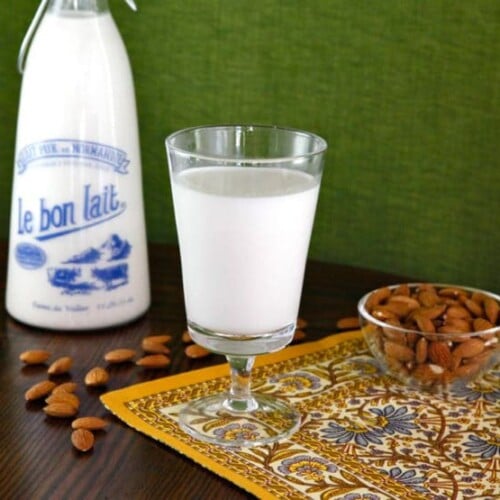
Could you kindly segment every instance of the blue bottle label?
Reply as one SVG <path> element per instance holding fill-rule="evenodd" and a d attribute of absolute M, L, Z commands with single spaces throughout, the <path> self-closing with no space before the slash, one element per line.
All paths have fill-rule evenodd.
<path fill-rule="evenodd" d="M 31 270 L 37 269 L 44 266 L 47 259 L 45 251 L 41 248 L 39 246 L 28 243 L 18 243 L 15 248 L 15 257 L 20 266 L 26 269 Z"/>
<path fill-rule="evenodd" d="M 129 280 L 127 260 L 131 252 L 131 246 L 128 241 L 113 233 L 107 240 L 97 247 L 88 247 L 79 254 L 70 256 L 57 267 L 51 267 L 47 269 L 49 282 L 53 287 L 60 288 L 63 294 L 88 294 L 98 290 L 110 291 L 127 284 Z"/>
<path fill-rule="evenodd" d="M 20 184 L 29 183 L 31 188 L 21 189 L 14 195 L 13 206 L 12 232 L 20 241 L 15 248 L 15 261 L 24 269 L 32 271 L 43 269 L 48 285 L 64 295 L 88 295 L 98 291 L 110 292 L 129 283 L 129 262 L 132 246 L 121 232 L 123 224 L 117 230 L 116 225 L 110 226 L 109 236 L 96 241 L 94 233 L 75 239 L 71 245 L 59 240 L 104 225 L 124 214 L 127 209 L 127 203 L 123 198 L 121 176 L 127 176 L 130 161 L 126 152 L 118 148 L 96 142 L 67 139 L 51 139 L 29 144 L 20 150 L 16 159 L 16 171 Z M 82 184 L 71 184 L 71 189 L 54 190 L 49 193 L 44 191 L 45 182 L 37 184 L 29 173 L 42 170 L 56 179 L 61 175 L 73 175 L 70 169 L 76 167 L 89 169 L 89 175 L 82 176 Z M 74 249 L 74 243 L 86 242 L 86 246 L 76 253 L 67 254 L 67 247 Z"/>
<path fill-rule="evenodd" d="M 117 185 L 110 183 L 105 185 L 98 190 L 93 188 L 91 184 L 85 184 L 82 188 L 79 204 L 74 200 L 64 200 L 57 203 L 50 202 L 44 197 L 39 198 L 33 206 L 33 200 L 28 198 L 29 202 L 22 197 L 17 197 L 17 235 L 32 235 L 36 240 L 41 241 L 57 238 L 73 233 L 78 232 L 109 221 L 124 213 L 127 207 L 125 202 L 120 200 Z"/>
<path fill-rule="evenodd" d="M 96 142 L 68 139 L 52 139 L 30 144 L 22 148 L 18 153 L 16 161 L 17 173 L 22 174 L 27 170 L 30 164 L 42 160 L 76 158 L 82 160 L 87 160 L 99 164 L 105 168 L 110 168 L 120 174 L 127 174 L 130 161 L 127 157 L 127 153 L 121 149 Z"/>

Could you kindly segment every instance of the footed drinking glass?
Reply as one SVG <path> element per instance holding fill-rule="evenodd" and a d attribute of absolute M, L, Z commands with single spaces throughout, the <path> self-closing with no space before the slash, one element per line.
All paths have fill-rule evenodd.
<path fill-rule="evenodd" d="M 227 393 L 203 397 L 187 405 L 180 414 L 180 426 L 194 437 L 210 442 L 230 446 L 262 445 L 287 437 L 300 426 L 300 414 L 282 398 L 251 392 L 251 373 L 256 355 L 280 350 L 292 341 L 299 308 L 305 266 L 327 145 L 319 136 L 303 131 L 271 126 L 231 125 L 198 127 L 179 131 L 166 138 L 166 145 L 180 252 L 188 330 L 195 342 L 211 351 L 225 355 L 230 365 L 231 383 Z"/>

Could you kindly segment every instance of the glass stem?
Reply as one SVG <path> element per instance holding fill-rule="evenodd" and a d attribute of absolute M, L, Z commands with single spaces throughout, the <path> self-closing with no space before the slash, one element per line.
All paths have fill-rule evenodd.
<path fill-rule="evenodd" d="M 224 405 L 228 410 L 239 412 L 246 412 L 255 410 L 258 404 L 251 394 L 251 371 L 255 360 L 255 356 L 226 356 L 230 366 L 231 383 L 228 395 Z"/>

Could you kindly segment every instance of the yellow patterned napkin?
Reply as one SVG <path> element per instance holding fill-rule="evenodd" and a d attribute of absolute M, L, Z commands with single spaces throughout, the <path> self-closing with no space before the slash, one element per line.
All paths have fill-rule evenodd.
<path fill-rule="evenodd" d="M 481 380 L 442 395 L 433 395 L 409 389 L 380 373 L 359 332 L 351 332 L 328 337 L 319 341 L 289 347 L 280 352 L 258 357 L 253 376 L 253 389 L 286 397 L 304 416 L 300 429 L 288 439 L 278 443 L 254 448 L 229 449 L 195 440 L 180 429 L 177 422 L 178 410 L 189 400 L 226 390 L 229 382 L 228 365 L 220 365 L 151 381 L 105 394 L 100 398 L 107 408 L 133 428 L 169 446 L 260 498 L 373 500 L 394 498 L 417 499 L 478 498 L 491 499 L 500 497 L 500 436 L 499 432 L 500 366 Z"/>

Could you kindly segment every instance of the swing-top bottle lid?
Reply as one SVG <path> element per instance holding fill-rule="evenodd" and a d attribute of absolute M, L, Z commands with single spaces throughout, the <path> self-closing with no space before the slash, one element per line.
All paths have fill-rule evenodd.
<path fill-rule="evenodd" d="M 24 70 L 25 61 L 28 50 L 30 44 L 34 34 L 41 20 L 50 1 L 51 0 L 42 0 L 30 25 L 21 45 L 20 50 L 18 56 L 17 65 L 19 73 L 23 74 Z M 136 5 L 135 0 L 124 0 L 127 5 L 134 11 L 138 10 Z"/>

